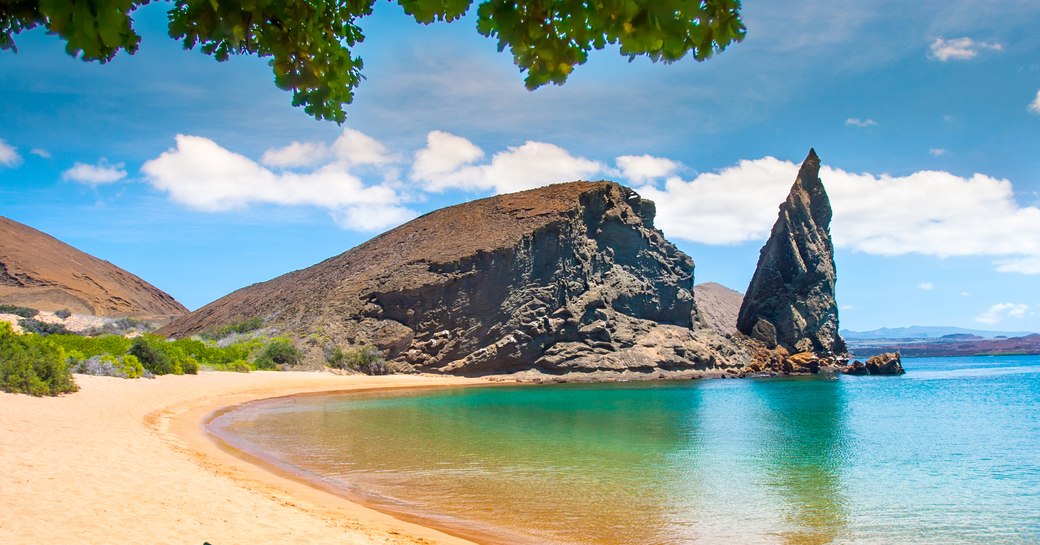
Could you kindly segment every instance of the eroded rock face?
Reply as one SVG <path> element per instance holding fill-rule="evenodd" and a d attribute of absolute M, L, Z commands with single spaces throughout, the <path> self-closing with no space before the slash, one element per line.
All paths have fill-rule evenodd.
<path fill-rule="evenodd" d="M 883 353 L 868 359 L 864 365 L 869 374 L 874 375 L 901 375 L 906 373 L 901 364 L 901 358 L 899 353 Z"/>
<path fill-rule="evenodd" d="M 779 216 L 761 253 L 757 268 L 747 290 L 738 316 L 737 327 L 741 333 L 762 341 L 770 348 L 780 346 L 792 353 L 809 352 L 842 354 L 847 350 L 838 332 L 838 311 L 835 299 L 835 269 L 829 228 L 832 212 L 828 197 L 819 177 L 820 160 L 811 149 L 786 200 L 780 207 Z"/>
<path fill-rule="evenodd" d="M 742 366 L 748 359 L 742 348 L 711 330 L 695 331 L 696 309 L 692 292 L 694 263 L 653 227 L 654 205 L 628 189 L 610 182 L 573 182 L 480 200 L 432 212 L 323 263 L 233 293 L 167 326 L 163 332 L 180 337 L 257 316 L 301 339 L 317 339 L 309 352 L 315 359 L 324 346 L 376 345 L 390 361 L 412 370 L 474 375 L 534 369 L 548 373 L 714 369 Z"/>

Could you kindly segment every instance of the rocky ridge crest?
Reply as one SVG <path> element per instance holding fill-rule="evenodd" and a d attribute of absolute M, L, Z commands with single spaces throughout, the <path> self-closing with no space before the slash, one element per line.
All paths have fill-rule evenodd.
<path fill-rule="evenodd" d="M 162 332 L 175 336 L 189 335 L 255 316 L 263 316 L 268 324 L 305 340 L 309 360 L 317 364 L 329 346 L 375 345 L 390 362 L 405 370 L 474 375 L 531 371 L 555 375 L 570 373 L 688 373 L 742 369 L 750 355 L 743 346 L 708 328 L 695 328 L 697 313 L 693 295 L 694 262 L 653 227 L 654 203 L 613 182 L 572 182 L 478 200 L 432 212 L 314 266 L 239 290 L 169 324 Z"/>

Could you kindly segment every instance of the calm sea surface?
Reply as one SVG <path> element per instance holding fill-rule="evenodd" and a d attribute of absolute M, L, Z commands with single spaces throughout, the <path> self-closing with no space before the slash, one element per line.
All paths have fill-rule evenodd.
<path fill-rule="evenodd" d="M 292 398 L 255 403 L 218 417 L 208 427 L 229 443 L 348 496 L 486 542 L 632 544 L 728 543 L 999 544 L 1040 543 L 1040 356 L 906 359 L 904 377 L 847 377 L 468 388 L 405 393 L 359 394 Z"/>

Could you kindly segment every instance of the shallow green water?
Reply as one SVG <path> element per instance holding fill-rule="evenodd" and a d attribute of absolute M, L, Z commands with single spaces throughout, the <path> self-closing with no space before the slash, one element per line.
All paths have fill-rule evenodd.
<path fill-rule="evenodd" d="M 904 377 L 848 377 L 474 388 L 415 393 L 308 397 L 261 402 L 219 417 L 209 427 L 229 442 L 348 495 L 490 542 L 629 544 L 730 543 L 1017 543 L 1040 543 L 1040 357 L 908 359 Z"/>

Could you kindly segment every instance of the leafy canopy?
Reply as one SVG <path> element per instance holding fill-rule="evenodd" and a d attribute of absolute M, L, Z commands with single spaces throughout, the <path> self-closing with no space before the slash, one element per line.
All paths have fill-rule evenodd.
<path fill-rule="evenodd" d="M 746 30 L 740 16 L 740 0 L 534 0 L 526 1 L 484 0 L 477 9 L 477 30 L 484 36 L 497 38 L 499 52 L 508 48 L 521 71 L 526 73 L 525 86 L 532 90 L 548 83 L 563 84 L 575 66 L 586 62 L 589 51 L 617 43 L 623 56 L 646 56 L 654 61 L 675 62 L 690 53 L 700 62 L 744 37 Z M 371 13 L 376 0 L 173 0 L 169 14 L 169 34 L 187 49 L 199 48 L 219 61 L 246 54 L 269 57 L 277 87 L 293 91 L 292 103 L 318 119 L 345 121 L 344 105 L 352 103 L 354 90 L 362 80 L 363 59 L 353 56 L 350 49 L 365 39 L 358 20 Z M 133 27 L 132 13 L 149 0 L 0 0 L 0 49 L 17 50 L 13 35 L 41 26 L 65 40 L 67 53 L 87 61 L 109 62 L 121 49 L 135 54 L 142 40 Z M 419 23 L 456 20 L 466 13 L 474 0 L 396 0 Z"/>

